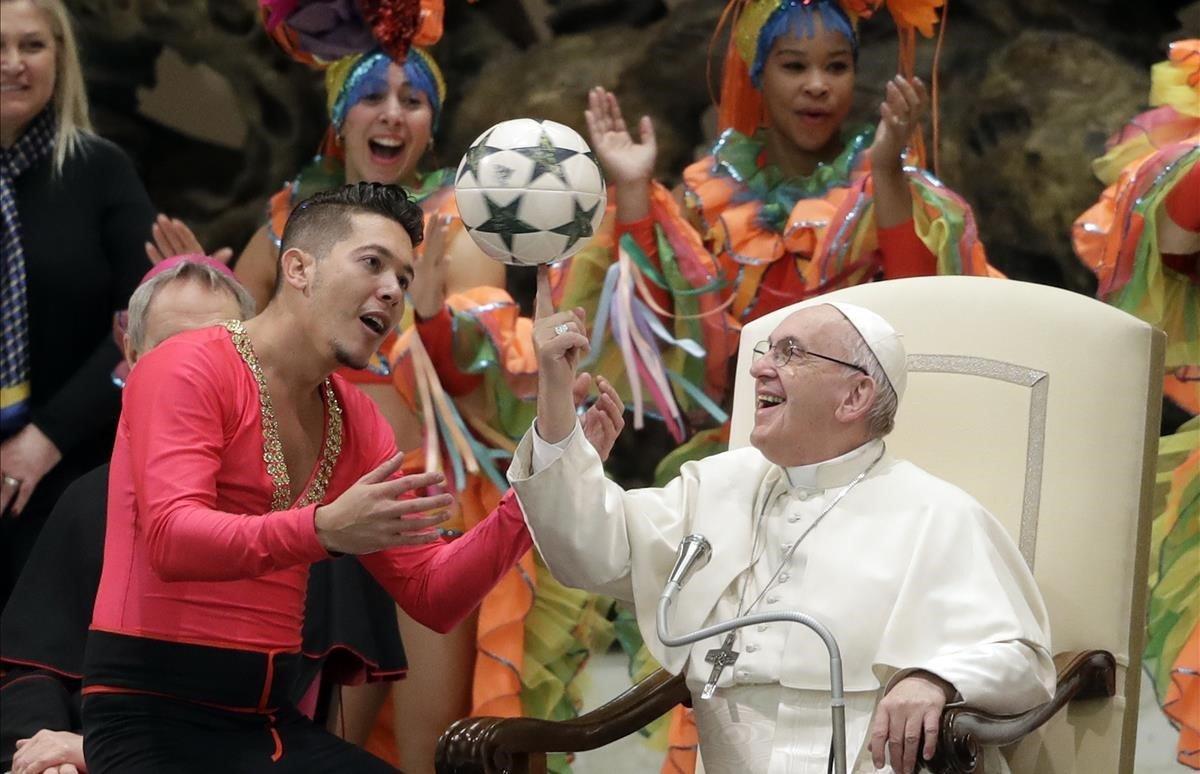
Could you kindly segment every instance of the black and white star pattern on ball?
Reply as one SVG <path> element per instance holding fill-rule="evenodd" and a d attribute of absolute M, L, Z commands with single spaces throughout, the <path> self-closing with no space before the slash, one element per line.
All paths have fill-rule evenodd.
<path fill-rule="evenodd" d="M 489 211 L 489 219 L 472 229 L 476 231 L 499 234 L 507 249 L 511 252 L 513 248 L 513 235 L 535 233 L 541 230 L 520 219 L 517 213 L 522 198 L 518 196 L 508 205 L 498 205 L 488 197 L 483 198 Z"/>
<path fill-rule="evenodd" d="M 479 175 L 478 165 L 482 159 L 503 149 L 487 145 L 492 133 L 490 130 L 485 136 L 480 139 L 476 145 L 470 147 L 467 151 L 456 178 L 456 183 L 460 182 L 463 176 L 469 171 L 477 180 Z"/>
<path fill-rule="evenodd" d="M 570 250 L 580 239 L 593 237 L 593 228 L 592 223 L 596 213 L 603 202 L 599 201 L 589 210 L 583 209 L 577 200 L 573 200 L 574 213 L 571 221 L 555 228 L 550 230 L 552 233 L 567 236 L 568 240 L 564 250 Z"/>
<path fill-rule="evenodd" d="M 535 162 L 530 177 L 530 181 L 536 180 L 541 174 L 551 174 L 558 178 L 565 186 L 570 187 L 560 162 L 577 155 L 581 155 L 576 151 L 556 146 L 546 132 L 539 132 L 539 143 L 535 146 L 519 147 L 511 149 Z"/>

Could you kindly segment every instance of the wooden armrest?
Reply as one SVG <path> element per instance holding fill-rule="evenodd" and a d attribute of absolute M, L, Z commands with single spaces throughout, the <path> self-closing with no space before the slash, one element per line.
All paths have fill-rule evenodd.
<path fill-rule="evenodd" d="M 1011 715 L 998 715 L 975 709 L 967 705 L 950 706 L 943 712 L 937 753 L 925 766 L 935 774 L 973 774 L 979 765 L 981 746 L 1001 746 L 1014 743 L 1038 728 L 1071 701 L 1109 698 L 1115 695 L 1116 677 L 1116 663 L 1112 653 L 1100 650 L 1062 652 L 1054 658 L 1057 673 L 1057 686 L 1054 697 L 1050 701 L 1022 713 Z"/>
<path fill-rule="evenodd" d="M 690 703 L 690 695 L 683 677 L 659 670 L 612 701 L 573 720 L 557 722 L 526 718 L 469 717 L 452 724 L 439 740 L 435 762 L 437 774 L 544 774 L 546 752 L 572 752 L 595 749 L 627 736 L 681 703 Z M 923 766 L 935 774 L 974 774 L 981 759 L 980 747 L 1008 745 L 1031 733 L 1071 701 L 1109 698 L 1115 695 L 1116 665 L 1113 655 L 1103 650 L 1064 652 L 1055 657 L 1058 687 L 1051 701 L 1017 715 L 996 715 L 964 705 L 952 705 L 943 712 L 937 755 Z"/>
<path fill-rule="evenodd" d="M 572 720 L 558 722 L 526 718 L 466 718 L 451 725 L 439 740 L 435 760 L 437 774 L 535 774 L 545 771 L 545 753 L 591 750 L 608 744 L 631 734 L 679 704 L 689 702 L 690 695 L 682 675 L 673 675 L 660 669 L 607 704 Z"/>

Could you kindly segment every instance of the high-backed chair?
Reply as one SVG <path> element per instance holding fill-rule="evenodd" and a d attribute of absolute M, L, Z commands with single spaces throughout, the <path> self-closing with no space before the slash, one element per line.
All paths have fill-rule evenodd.
<path fill-rule="evenodd" d="M 1045 774 L 1132 774 L 1144 629 L 1151 494 L 1159 422 L 1164 336 L 1144 322 L 1087 297 L 1049 287 L 1013 281 L 965 277 L 932 277 L 874 283 L 843 290 L 824 297 L 858 304 L 880 313 L 903 334 L 909 358 L 909 382 L 889 444 L 893 452 L 964 488 L 1003 522 L 1033 571 L 1048 607 L 1059 678 L 1058 694 L 1050 704 L 1013 718 L 998 718 L 960 706 L 945 710 L 935 771 L 971 772 L 979 744 L 1003 744 L 1014 772 Z M 544 752 L 593 749 L 629 733 L 689 696 L 680 677 L 658 673 L 599 710 L 563 724 L 521 719 L 471 718 L 451 726 L 439 744 L 438 772 L 544 771 Z M 790 306 L 751 323 L 742 332 L 732 414 L 731 447 L 745 446 L 753 422 L 753 380 L 747 377 L 753 346 L 796 308 Z"/>

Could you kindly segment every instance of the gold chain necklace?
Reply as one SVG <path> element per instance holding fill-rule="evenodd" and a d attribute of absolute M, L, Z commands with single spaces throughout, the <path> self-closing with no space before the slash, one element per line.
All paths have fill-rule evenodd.
<path fill-rule="evenodd" d="M 263 437 L 263 459 L 274 486 L 272 511 L 287 510 L 291 504 L 291 484 L 279 435 L 277 420 L 262 367 L 253 349 L 242 321 L 230 320 L 221 323 L 231 334 L 232 343 L 250 370 L 258 386 Z M 342 447 L 343 425 L 342 409 L 330 381 L 327 377 L 323 384 L 326 410 L 326 429 L 324 442 L 316 473 L 311 484 L 295 504 L 297 508 L 322 501 Z"/>

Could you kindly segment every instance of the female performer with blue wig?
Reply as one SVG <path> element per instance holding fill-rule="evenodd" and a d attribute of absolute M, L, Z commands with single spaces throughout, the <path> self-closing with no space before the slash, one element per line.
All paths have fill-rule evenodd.
<path fill-rule="evenodd" d="M 558 306 L 582 306 L 612 329 L 593 331 L 594 369 L 611 378 L 634 406 L 637 427 L 644 409 L 660 415 L 679 442 L 692 435 L 698 414 L 719 427 L 699 435 L 659 472 L 668 480 L 680 461 L 720 451 L 726 438 L 721 404 L 730 396 L 729 366 L 741 324 L 804 298 L 875 279 L 935 274 L 993 274 L 977 236 L 971 207 L 923 168 L 920 124 L 929 104 L 925 85 L 912 75 L 916 32 L 931 36 L 942 0 L 887 0 L 901 36 L 901 73 L 887 83 L 877 125 L 849 126 L 859 53 L 858 22 L 885 4 L 880 0 L 731 0 L 721 22 L 731 28 L 719 105 L 720 136 L 706 157 L 684 169 L 682 185 L 673 193 L 652 180 L 657 155 L 653 123 L 644 116 L 635 134 L 627 128 L 616 96 L 597 86 L 589 95 L 587 118 L 592 145 L 610 178 L 613 226 L 556 277 Z"/>
<path fill-rule="evenodd" d="M 609 378 L 634 409 L 635 428 L 650 411 L 661 417 L 680 445 L 658 467 L 659 482 L 674 478 L 682 462 L 723 451 L 728 441 L 728 425 L 723 408 L 731 396 L 730 366 L 742 324 L 811 296 L 873 280 L 936 274 L 999 275 L 987 262 L 969 205 L 925 169 L 920 126 L 929 102 L 925 85 L 913 75 L 917 32 L 931 37 L 941 0 L 730 0 L 718 30 L 730 28 L 719 105 L 720 136 L 706 156 L 683 170 L 681 186 L 673 193 L 652 179 L 657 155 L 653 122 L 643 116 L 635 133 L 627 128 L 616 96 L 599 87 L 590 91 L 586 116 L 593 147 L 610 179 L 609 228 L 554 275 L 557 308 L 585 307 L 593 321 L 591 369 Z M 886 84 L 877 124 L 849 125 L 859 56 L 858 23 L 885 4 L 900 32 L 900 73 Z M 671 759 L 663 771 L 687 771 L 693 765 L 695 736 L 683 713 L 672 718 Z"/>

